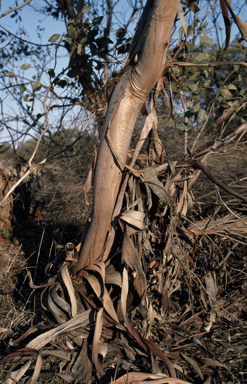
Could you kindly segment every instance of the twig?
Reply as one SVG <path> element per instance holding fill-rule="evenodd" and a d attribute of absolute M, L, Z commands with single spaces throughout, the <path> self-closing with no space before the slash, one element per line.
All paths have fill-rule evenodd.
<path fill-rule="evenodd" d="M 187 153 L 187 149 L 188 135 L 188 128 L 185 129 L 184 146 L 184 154 L 186 157 Z M 180 98 L 183 106 L 184 112 L 185 113 L 187 112 L 187 108 L 184 95 L 183 92 L 180 91 Z M 187 126 L 188 122 L 188 117 L 185 117 L 184 120 L 184 122 Z"/>
<path fill-rule="evenodd" d="M 196 160 L 187 160 L 189 161 L 179 162 L 175 165 L 180 167 L 185 166 L 190 167 L 190 166 L 202 171 L 211 181 L 219 187 L 227 192 L 231 195 L 232 195 L 240 199 L 246 203 L 247 203 L 247 196 L 245 196 L 237 192 L 233 189 L 219 180 L 200 162 Z"/>
<path fill-rule="evenodd" d="M 63 149 L 51 155 L 44 159 L 36 165 L 31 168 L 16 182 L 8 192 L 4 198 L 0 201 L 0 207 L 13 192 L 16 188 L 16 187 L 22 183 L 25 178 L 31 174 L 34 170 L 38 168 L 42 165 L 46 164 L 49 160 L 60 154 L 65 152 L 75 144 L 82 136 L 82 135 L 88 126 L 94 116 L 95 116 L 96 112 L 94 112 L 90 117 L 84 127 L 78 138 L 74 140 L 74 142 L 67 146 Z"/>
<path fill-rule="evenodd" d="M 224 139 L 220 140 L 218 139 L 213 146 L 212 146 L 196 155 L 195 157 L 198 157 L 204 155 L 203 160 L 202 158 L 201 163 L 205 163 L 205 162 L 209 155 L 213 153 L 216 149 L 223 145 L 227 144 L 235 139 L 235 137 L 239 134 L 241 134 L 247 130 L 247 123 L 243 123 L 232 133 L 229 135 Z M 192 186 L 200 175 L 200 170 L 197 170 L 193 178 L 189 181 L 189 185 L 188 187 L 190 190 Z"/>
<path fill-rule="evenodd" d="M 173 62 L 168 65 L 168 67 L 178 65 L 176 66 L 187 67 L 191 67 L 189 66 L 196 67 L 212 67 L 228 65 L 238 65 L 242 66 L 247 67 L 247 62 L 228 61 L 226 62 L 215 62 L 203 63 L 185 62 Z"/>
<path fill-rule="evenodd" d="M 34 157 L 37 151 L 40 144 L 40 142 L 43 136 L 49 129 L 49 122 L 48 115 L 50 107 L 52 102 L 52 98 L 53 94 L 51 94 L 50 101 L 48 108 L 47 109 L 46 102 L 47 98 L 51 88 L 51 85 L 50 85 L 47 90 L 46 95 L 43 102 L 43 105 L 45 113 L 46 128 L 44 130 L 40 135 L 35 148 L 28 162 L 30 169 L 32 168 L 32 164 L 31 164 Z"/>
<path fill-rule="evenodd" d="M 22 8 L 23 7 L 32 1 L 33 0 L 26 0 L 26 2 L 24 2 L 24 3 L 17 6 L 7 11 L 0 15 L 0 19 L 5 16 L 12 12 L 17 10 L 18 9 Z"/>

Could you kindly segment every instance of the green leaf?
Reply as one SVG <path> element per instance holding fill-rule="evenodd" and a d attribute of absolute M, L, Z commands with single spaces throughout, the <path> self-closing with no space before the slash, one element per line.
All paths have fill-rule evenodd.
<path fill-rule="evenodd" d="M 65 80 L 58 80 L 58 83 L 57 81 L 56 85 L 62 87 L 60 88 L 64 88 L 67 84 L 67 81 Z"/>
<path fill-rule="evenodd" d="M 198 19 L 194 19 L 193 26 L 194 24 L 194 28 L 195 27 L 198 25 L 199 21 Z"/>
<path fill-rule="evenodd" d="M 220 90 L 220 94 L 226 99 L 230 99 L 232 98 L 232 94 L 228 89 L 224 88 Z"/>
<path fill-rule="evenodd" d="M 178 126 L 178 129 L 183 130 L 184 130 L 188 129 L 188 126 L 187 125 L 183 123 L 181 126 Z"/>
<path fill-rule="evenodd" d="M 50 42 L 54 42 L 58 40 L 60 38 L 61 34 L 55 34 L 51 36 L 48 41 Z"/>
<path fill-rule="evenodd" d="M 36 82 L 32 85 L 32 88 L 34 92 L 40 90 L 42 88 L 42 84 L 38 81 Z"/>
<path fill-rule="evenodd" d="M 55 76 L 55 74 L 54 69 L 50 68 L 48 70 L 48 75 L 52 78 L 56 77 Z"/>
<path fill-rule="evenodd" d="M 203 121 L 205 121 L 207 118 L 207 114 L 206 110 L 202 109 L 201 109 L 198 114 L 199 119 Z"/>
<path fill-rule="evenodd" d="M 226 88 L 230 90 L 237 90 L 237 87 L 233 84 L 229 84 Z"/>
<path fill-rule="evenodd" d="M 77 35 L 77 32 L 75 28 L 71 25 L 68 27 L 68 36 L 73 39 L 75 39 Z"/>
<path fill-rule="evenodd" d="M 103 16 L 100 16 L 93 19 L 93 25 L 95 25 L 100 24 L 103 19 Z"/>
<path fill-rule="evenodd" d="M 7 71 L 3 71 L 3 74 L 9 77 L 13 78 L 15 75 L 13 72 L 9 71 L 5 70 Z"/>
<path fill-rule="evenodd" d="M 246 90 L 247 89 L 243 89 L 239 92 L 240 96 L 243 96 L 245 94 Z"/>
<path fill-rule="evenodd" d="M 235 100 L 232 105 L 232 107 L 236 110 L 239 108 L 240 104 L 239 100 Z"/>
<path fill-rule="evenodd" d="M 70 46 L 72 44 L 72 40 L 71 37 L 69 37 L 65 39 L 64 42 L 67 42 Z"/>
<path fill-rule="evenodd" d="M 189 51 L 193 49 L 194 48 L 194 44 L 188 41 L 186 41 L 186 46 L 188 50 Z"/>
<path fill-rule="evenodd" d="M 90 4 L 85 6 L 84 6 L 81 12 L 82 13 L 88 13 L 91 9 L 91 5 Z"/>
<path fill-rule="evenodd" d="M 79 44 L 77 47 L 77 54 L 80 55 L 82 51 L 82 44 Z"/>
<path fill-rule="evenodd" d="M 23 64 L 21 67 L 22 70 L 26 70 L 30 68 L 31 66 L 31 64 Z"/>
<path fill-rule="evenodd" d="M 80 70 L 78 68 L 74 67 L 75 68 L 70 69 L 68 73 L 67 72 L 67 76 L 71 77 L 69 78 L 73 78 L 76 77 L 79 73 L 80 75 Z"/>
<path fill-rule="evenodd" d="M 208 34 L 212 31 L 203 30 L 199 31 L 204 34 Z"/>
<path fill-rule="evenodd" d="M 89 37 L 85 36 L 84 37 L 80 39 L 80 43 L 82 44 L 86 44 L 88 40 L 88 38 Z"/>
<path fill-rule="evenodd" d="M 201 36 L 200 39 L 201 42 L 205 44 L 210 44 L 211 45 L 214 43 L 206 36 Z"/>
<path fill-rule="evenodd" d="M 21 85 L 20 87 L 20 91 L 23 92 L 26 90 L 25 86 Z"/>
<path fill-rule="evenodd" d="M 30 95 L 29 94 L 25 94 L 23 99 L 24 99 L 25 102 L 28 102 L 29 101 L 29 97 Z"/>
<path fill-rule="evenodd" d="M 194 26 L 190 25 L 188 27 L 187 34 L 187 38 L 193 31 L 193 27 Z"/>
<path fill-rule="evenodd" d="M 189 110 L 184 113 L 184 117 L 190 118 L 194 116 L 195 115 L 194 111 L 190 110 Z"/>
<path fill-rule="evenodd" d="M 199 72 L 195 72 L 191 77 L 190 76 L 188 80 L 192 81 L 193 82 L 197 80 L 200 74 Z"/>
<path fill-rule="evenodd" d="M 179 29 L 179 39 L 181 42 L 182 38 L 184 32 L 184 28 L 181 26 Z"/>
<path fill-rule="evenodd" d="M 177 76 L 180 75 L 180 71 L 178 67 L 174 67 L 173 66 L 172 71 L 176 77 Z"/>
<path fill-rule="evenodd" d="M 199 62 L 203 60 L 208 60 L 209 58 L 209 54 L 206 52 L 202 53 L 199 53 L 194 59 Z"/>
<path fill-rule="evenodd" d="M 205 80 L 204 84 L 206 88 L 207 87 L 210 85 L 211 80 Z"/>
<path fill-rule="evenodd" d="M 196 83 L 192 84 L 189 84 L 189 87 L 192 92 L 195 92 L 197 90 L 198 86 L 198 84 Z"/>
<path fill-rule="evenodd" d="M 197 112 L 200 110 L 200 105 L 198 102 L 194 107 L 194 111 Z"/>
<path fill-rule="evenodd" d="M 240 74 L 238 74 L 238 81 L 241 82 L 242 78 Z"/>

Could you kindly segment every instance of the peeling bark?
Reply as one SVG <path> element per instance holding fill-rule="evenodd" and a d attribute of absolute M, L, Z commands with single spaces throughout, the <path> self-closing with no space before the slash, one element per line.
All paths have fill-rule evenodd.
<path fill-rule="evenodd" d="M 81 270 L 87 265 L 91 264 L 102 257 L 107 236 L 111 229 L 112 216 L 122 178 L 123 164 L 125 164 L 132 134 L 138 115 L 148 95 L 159 79 L 165 67 L 167 49 L 169 44 L 173 23 L 181 0 L 149 0 L 144 10 L 146 19 L 144 23 L 142 17 L 136 32 L 137 35 L 142 36 L 142 45 L 136 45 L 139 58 L 137 63 L 130 72 L 125 73 L 115 88 L 111 98 L 105 121 L 101 143 L 96 168 L 94 182 L 94 203 L 92 219 L 85 241 L 81 249 L 77 266 L 78 276 L 81 277 Z M 118 160 L 113 154 L 117 154 Z M 133 57 L 133 46 L 131 54 Z"/>

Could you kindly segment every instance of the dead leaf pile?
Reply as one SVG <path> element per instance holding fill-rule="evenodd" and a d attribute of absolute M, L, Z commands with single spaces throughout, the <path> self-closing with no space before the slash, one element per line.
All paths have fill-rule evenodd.
<path fill-rule="evenodd" d="M 75 279 L 75 269 L 80 245 L 76 247 L 71 243 L 65 247 L 63 260 L 52 278 L 47 267 L 47 281 L 42 285 L 41 303 L 46 321 L 29 329 L 9 346 L 2 361 L 1 376 L 5 384 L 47 382 L 92 383 L 97 380 L 101 383 L 130 384 L 139 383 L 217 383 L 223 376 L 225 382 L 236 383 L 245 382 L 247 367 L 246 336 L 247 322 L 247 263 L 246 250 L 247 219 L 244 213 L 236 213 L 238 205 L 230 209 L 230 213 L 224 215 L 226 208 L 223 203 L 209 215 L 200 218 L 195 208 L 196 202 L 189 188 L 189 182 L 194 175 L 193 165 L 171 162 L 163 163 L 164 150 L 155 130 L 156 146 L 150 147 L 148 154 L 139 154 L 142 146 L 139 142 L 129 165 L 115 212 L 116 234 L 117 241 L 111 243 L 109 256 L 104 262 L 100 260 L 84 268 L 81 280 Z M 155 120 L 154 109 L 148 117 L 140 141 L 148 135 Z M 30 275 L 30 285 L 32 289 L 41 288 L 33 283 Z"/>

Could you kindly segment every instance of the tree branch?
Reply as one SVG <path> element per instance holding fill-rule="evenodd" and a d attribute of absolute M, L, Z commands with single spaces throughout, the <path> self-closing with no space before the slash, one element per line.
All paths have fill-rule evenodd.
<path fill-rule="evenodd" d="M 177 65 L 177 66 L 186 67 L 191 67 L 189 66 L 196 67 L 212 67 L 228 65 L 238 65 L 242 66 L 247 67 L 247 62 L 228 61 L 226 62 L 216 62 L 202 63 L 184 62 L 173 62 L 167 65 L 166 68 Z"/>
<path fill-rule="evenodd" d="M 9 10 L 0 15 L 0 19 L 5 16 L 12 12 L 13 12 L 23 7 L 32 1 L 33 0 L 26 0 L 24 3 Z"/>

